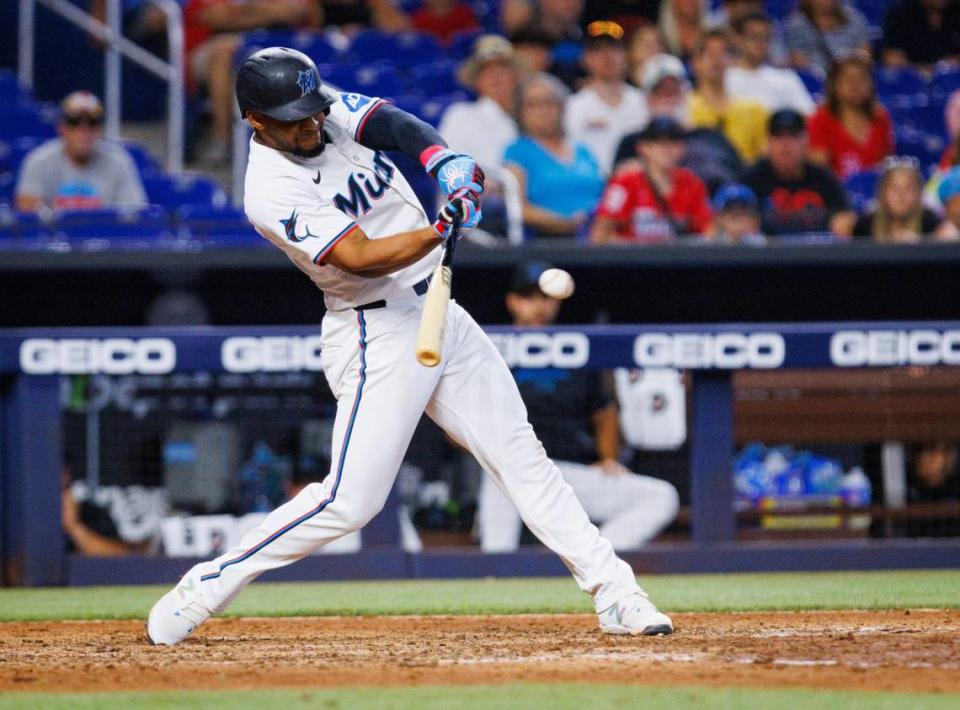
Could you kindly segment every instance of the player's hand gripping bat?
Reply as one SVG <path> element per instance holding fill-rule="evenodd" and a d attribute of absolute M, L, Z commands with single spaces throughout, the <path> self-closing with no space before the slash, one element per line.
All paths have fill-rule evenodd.
<path fill-rule="evenodd" d="M 453 219 L 450 233 L 445 243 L 442 259 L 433 273 L 425 298 L 416 347 L 416 358 L 425 367 L 435 367 L 441 362 L 447 311 L 451 293 L 452 275 L 452 261 L 456 244 L 458 240 L 463 216 L 458 213 Z"/>

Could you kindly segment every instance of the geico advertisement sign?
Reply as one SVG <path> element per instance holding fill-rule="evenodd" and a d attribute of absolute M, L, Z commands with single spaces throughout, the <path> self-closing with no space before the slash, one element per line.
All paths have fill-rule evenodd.
<path fill-rule="evenodd" d="M 173 371 L 176 365 L 177 352 L 175 344 L 168 339 L 162 338 L 50 339 L 37 338 L 22 341 L 19 352 L 20 368 L 24 373 L 35 375 L 64 374 L 101 374 L 116 375 L 139 374 L 165 374 Z"/>
<path fill-rule="evenodd" d="M 937 331 L 933 330 L 889 331 L 867 331 L 851 330 L 834 332 L 830 342 L 830 355 L 833 365 L 844 367 L 914 365 L 923 366 L 934 365 L 960 365 L 960 330 Z"/>
<path fill-rule="evenodd" d="M 223 341 L 221 348 L 221 359 L 224 370 L 232 373 L 314 371 L 322 371 L 321 360 L 321 336 L 270 336 L 268 337 L 230 337 Z"/>
<path fill-rule="evenodd" d="M 783 365 L 785 356 L 785 345 L 783 337 L 776 333 L 725 333 L 715 334 L 687 333 L 671 334 L 653 332 L 638 336 L 634 342 L 634 362 L 643 368 L 668 367 L 682 369 L 740 369 L 744 368 L 767 369 L 778 368 Z"/>
<path fill-rule="evenodd" d="M 567 332 L 546 333 L 542 332 L 493 334 L 489 335 L 509 367 L 541 368 L 550 367 L 574 369 L 583 367 L 589 359 L 590 349 L 589 339 L 583 333 Z"/>

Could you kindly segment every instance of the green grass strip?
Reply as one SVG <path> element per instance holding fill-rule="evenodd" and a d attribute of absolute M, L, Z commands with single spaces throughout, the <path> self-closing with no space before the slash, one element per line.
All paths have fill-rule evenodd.
<path fill-rule="evenodd" d="M 443 614 L 582 613 L 592 611 L 590 600 L 567 578 L 492 578 L 471 580 L 413 580 L 393 581 L 254 584 L 247 588 L 226 614 L 236 616 Z M 667 612 L 698 611 L 823 610 L 907 608 L 960 608 L 960 570 L 916 571 L 645 576 L 640 581 L 656 603 Z M 142 619 L 166 588 L 154 586 L 120 587 L 0 589 L 0 620 L 117 619 Z"/>
<path fill-rule="evenodd" d="M 517 710 L 549 708 L 559 710 L 601 710 L 605 708 L 643 708 L 647 710 L 675 710 L 682 708 L 729 710 L 789 707 L 793 710 L 890 710 L 903 708 L 913 710 L 952 710 L 960 705 L 960 695 L 947 695 L 781 689 L 771 690 L 655 687 L 564 683 L 560 684 L 511 684 L 500 686 L 486 686 L 387 688 L 315 690 L 200 691 L 82 694 L 63 695 L 25 693 L 0 696 L 0 710 L 12 709 L 89 710 L 107 708 L 136 708 L 143 710 L 166 708 L 191 709 L 222 707 L 237 708 L 349 708 L 353 710 L 449 710 L 453 708 L 507 708 Z"/>

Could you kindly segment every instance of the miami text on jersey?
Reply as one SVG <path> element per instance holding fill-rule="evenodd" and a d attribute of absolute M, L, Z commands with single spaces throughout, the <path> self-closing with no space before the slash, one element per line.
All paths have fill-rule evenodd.
<path fill-rule="evenodd" d="M 385 193 L 392 180 L 395 168 L 386 156 L 378 151 L 374 153 L 373 164 L 373 176 L 356 172 L 351 173 L 347 181 L 346 194 L 338 193 L 333 199 L 335 207 L 344 213 L 354 218 L 367 213 L 372 207 L 371 200 L 379 200 Z"/>

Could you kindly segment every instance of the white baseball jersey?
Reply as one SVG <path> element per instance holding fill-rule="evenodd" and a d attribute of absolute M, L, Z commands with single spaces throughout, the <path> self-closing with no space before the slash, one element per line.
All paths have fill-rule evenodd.
<path fill-rule="evenodd" d="M 430 224 L 415 194 L 397 167 L 381 152 L 364 147 L 357 142 L 366 120 L 382 99 L 343 92 L 325 120 L 326 149 L 317 157 L 304 158 L 269 148 L 251 138 L 249 160 L 246 173 L 244 207 L 248 218 L 259 233 L 281 249 L 324 292 L 327 309 L 340 310 L 406 293 L 416 283 L 430 275 L 440 257 L 439 248 L 414 264 L 383 277 L 367 278 L 348 273 L 324 262 L 337 243 L 358 227 L 372 240 L 426 227 Z"/>
<path fill-rule="evenodd" d="M 380 238 L 429 224 L 405 180 L 386 158 L 359 145 L 357 139 L 377 99 L 345 93 L 332 108 L 324 127 L 331 142 L 318 158 L 294 158 L 252 142 L 246 185 L 246 212 L 262 235 L 278 246 L 325 292 L 328 308 L 322 323 L 321 366 L 337 402 L 328 475 L 271 513 L 236 545 L 218 558 L 187 573 L 188 584 L 200 584 L 209 611 L 221 611 L 259 574 L 294 562 L 319 547 L 361 528 L 383 507 L 417 425 L 424 412 L 456 441 L 468 448 L 515 505 L 532 531 L 563 558 L 582 590 L 592 595 L 598 613 L 639 590 L 633 572 L 596 528 L 534 434 L 512 375 L 492 342 L 464 309 L 452 301 L 448 307 L 441 365 L 424 368 L 414 357 L 424 297 L 410 287 L 430 273 L 439 259 L 439 251 L 390 276 L 363 280 L 323 262 L 332 248 L 358 224 L 371 238 Z"/>

